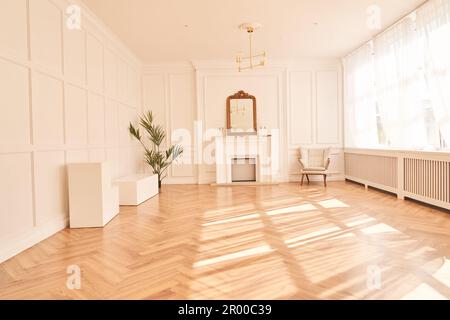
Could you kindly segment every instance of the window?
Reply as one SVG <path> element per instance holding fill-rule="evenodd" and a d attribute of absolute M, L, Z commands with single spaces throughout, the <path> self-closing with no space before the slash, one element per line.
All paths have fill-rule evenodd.
<path fill-rule="evenodd" d="M 450 60 L 450 0 L 432 0 L 415 12 L 355 52 L 344 59 L 346 94 L 345 112 L 346 146 L 360 148 L 383 147 L 398 149 L 423 150 L 449 150 L 450 130 Z"/>
<path fill-rule="evenodd" d="M 386 137 L 386 134 L 384 129 L 383 124 L 379 110 L 378 104 L 377 106 L 376 104 L 376 109 L 377 127 L 377 132 L 378 144 L 381 145 L 388 145 Z"/>

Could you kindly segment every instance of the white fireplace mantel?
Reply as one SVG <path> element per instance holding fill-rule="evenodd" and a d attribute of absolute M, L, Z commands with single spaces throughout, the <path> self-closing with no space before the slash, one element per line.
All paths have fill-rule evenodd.
<path fill-rule="evenodd" d="M 272 159 L 273 149 L 272 138 L 269 136 L 231 136 L 225 135 L 223 136 L 217 136 L 215 140 L 216 175 L 216 184 L 229 184 L 233 183 L 232 171 L 232 167 L 235 159 L 253 159 L 256 165 L 256 183 L 271 183 L 272 181 L 274 163 Z"/>

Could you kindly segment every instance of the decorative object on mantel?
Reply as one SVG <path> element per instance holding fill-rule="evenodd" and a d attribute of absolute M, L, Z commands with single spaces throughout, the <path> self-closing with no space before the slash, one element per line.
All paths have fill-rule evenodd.
<path fill-rule="evenodd" d="M 227 109 L 227 127 L 228 133 L 231 133 L 233 135 L 256 135 L 257 131 L 257 122 L 256 101 L 255 97 L 241 90 L 235 94 L 228 97 L 226 105 Z"/>
<path fill-rule="evenodd" d="M 265 66 L 266 52 L 263 52 L 259 54 L 253 54 L 252 41 L 252 37 L 254 32 L 262 28 L 262 25 L 258 23 L 243 23 L 238 27 L 243 31 L 247 32 L 249 36 L 249 55 L 243 57 L 240 53 L 236 57 L 236 61 L 238 65 L 238 71 L 241 72 L 245 70 L 252 69 Z M 255 59 L 260 59 L 259 62 L 255 63 Z"/>
<path fill-rule="evenodd" d="M 260 127 L 258 131 L 258 135 L 261 137 L 271 137 L 270 133 L 269 132 L 271 131 L 264 126 L 262 127 Z"/>
<path fill-rule="evenodd" d="M 152 144 L 150 150 L 144 143 L 139 128 L 135 128 L 130 122 L 129 129 L 130 134 L 141 143 L 145 151 L 145 160 L 149 166 L 153 169 L 153 174 L 158 175 L 158 187 L 161 189 L 162 180 L 166 178 L 166 171 L 178 157 L 183 154 L 183 148 L 179 145 L 175 145 L 171 146 L 164 152 L 160 150 L 161 145 L 166 138 L 166 134 L 163 128 L 159 125 L 155 125 L 153 122 L 153 115 L 151 111 L 149 111 L 140 118 L 140 125 L 145 129 L 148 134 L 148 138 Z"/>

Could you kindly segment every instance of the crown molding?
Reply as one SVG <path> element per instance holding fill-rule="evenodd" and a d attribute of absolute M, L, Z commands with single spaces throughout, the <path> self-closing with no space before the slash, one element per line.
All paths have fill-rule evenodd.
<path fill-rule="evenodd" d="M 143 74 L 156 73 L 163 73 L 167 72 L 172 73 L 178 73 L 193 72 L 194 68 L 192 63 L 187 61 L 181 61 L 177 62 L 175 61 L 173 62 L 164 62 L 145 64 L 142 69 L 143 73 Z"/>
<path fill-rule="evenodd" d="M 315 67 L 328 66 L 332 66 L 341 65 L 342 62 L 340 58 L 318 59 L 303 58 L 301 59 L 267 59 L 266 67 L 259 67 L 254 69 L 254 71 L 267 69 L 282 69 L 301 68 L 315 66 Z M 233 70 L 237 69 L 236 62 L 230 59 L 225 60 L 193 60 L 192 64 L 195 70 L 200 71 L 200 70 L 221 69 Z M 250 72 L 254 72 L 252 71 L 244 71 L 242 73 Z"/>

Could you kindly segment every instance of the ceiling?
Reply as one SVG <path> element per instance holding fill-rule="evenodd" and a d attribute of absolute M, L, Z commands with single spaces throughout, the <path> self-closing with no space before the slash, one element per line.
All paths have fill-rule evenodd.
<path fill-rule="evenodd" d="M 388 26 L 424 2 L 426 0 L 240 0 L 82 0 L 141 60 L 147 63 L 212 59 L 231 59 L 239 52 L 247 52 L 248 36 L 237 28 L 242 22 L 260 22 L 264 27 L 255 34 L 254 43 L 255 51 L 266 50 L 269 58 L 282 59 L 321 58 L 340 58 L 369 39 L 380 31 L 367 28 L 366 23 L 368 17 L 367 10 L 370 5 L 377 4 L 381 9 L 381 24 L 383 28 Z"/>

